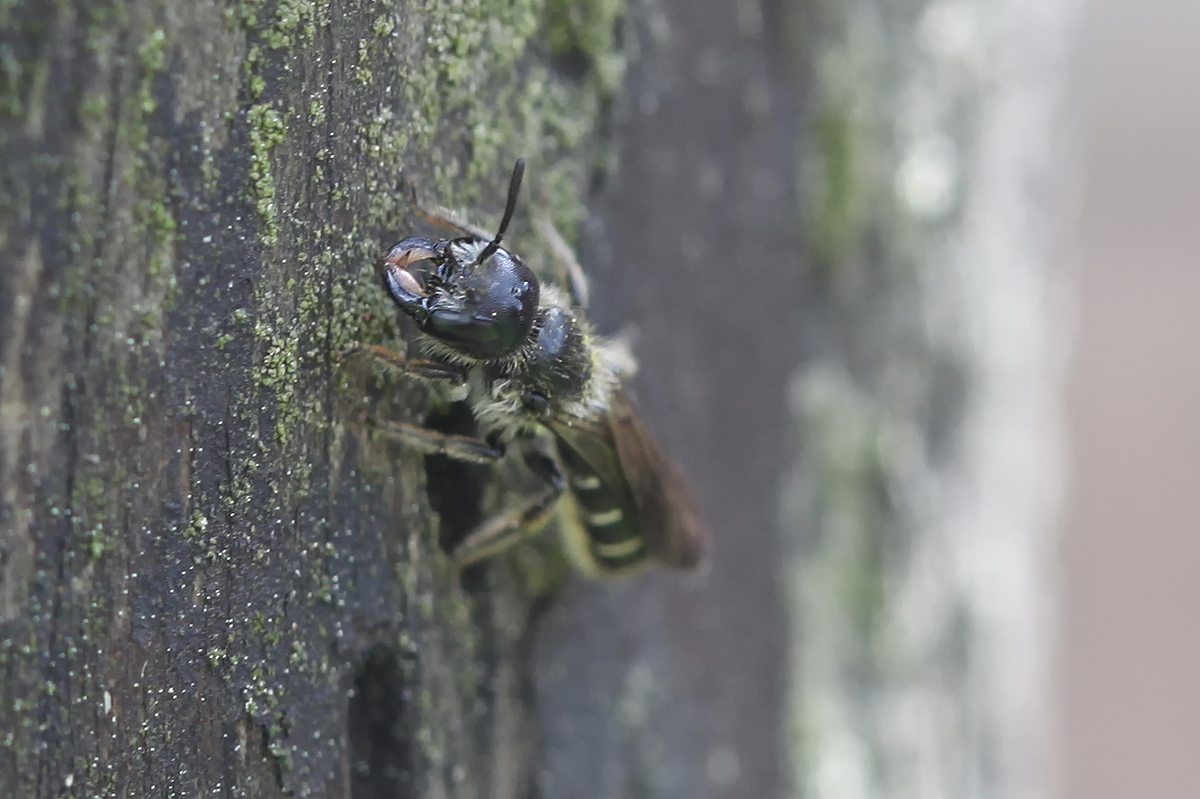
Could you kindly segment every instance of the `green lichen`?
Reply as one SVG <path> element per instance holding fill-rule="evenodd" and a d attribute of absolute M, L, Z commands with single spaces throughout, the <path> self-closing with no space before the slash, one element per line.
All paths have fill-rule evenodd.
<path fill-rule="evenodd" d="M 271 152 L 285 139 L 286 131 L 282 115 L 269 104 L 259 104 L 250 108 L 247 115 L 249 121 L 252 156 L 250 171 L 250 196 L 258 212 L 261 226 L 260 238 L 265 247 L 273 247 L 278 239 L 278 218 L 276 204 L 276 189 L 271 167 Z"/>
<path fill-rule="evenodd" d="M 811 218 L 809 236 L 817 263 L 826 268 L 844 260 L 858 240 L 865 220 L 865 192 L 860 155 L 864 144 L 861 140 L 862 132 L 849 115 L 832 108 L 827 108 L 817 115 L 813 132 L 814 147 L 810 159 L 806 161 L 803 185 L 807 187 L 807 205 Z"/>
<path fill-rule="evenodd" d="M 852 627 L 868 636 L 881 613 L 883 566 L 879 539 L 891 518 L 890 487 L 903 461 L 904 425 L 877 399 L 870 396 L 841 373 L 829 369 L 814 369 L 797 381 L 792 391 L 793 410 L 809 438 L 814 471 L 811 478 L 819 488 L 820 529 L 838 531 L 814 543 L 816 567 L 825 577 L 815 579 L 835 581 L 839 588 L 831 593 L 841 599 L 840 607 L 851 609 Z"/>
<path fill-rule="evenodd" d="M 323 125 L 326 121 L 325 103 L 315 99 L 310 102 L 308 110 L 310 123 L 314 125 Z"/>
<path fill-rule="evenodd" d="M 186 526 L 182 532 L 183 537 L 190 542 L 197 543 L 204 541 L 207 533 L 209 524 L 208 519 L 201 511 L 196 510 L 190 523 Z"/>
<path fill-rule="evenodd" d="M 368 65 L 370 61 L 369 49 L 366 40 L 360 41 L 359 62 L 355 66 L 354 74 L 358 82 L 364 86 L 369 84 L 374 78 L 374 73 Z"/>
<path fill-rule="evenodd" d="M 241 30 L 248 31 L 256 30 L 258 25 L 258 17 L 265 0 L 242 0 L 238 2 L 232 2 L 225 7 L 223 14 L 226 25 L 231 31 Z"/>
<path fill-rule="evenodd" d="M 7 9 L 0 8 L 3 19 L 0 29 L 4 34 L 4 40 L 0 42 L 0 117 L 7 116 L 14 119 L 29 118 L 43 102 L 45 90 L 50 77 L 51 60 L 43 54 L 47 52 L 46 43 L 53 29 L 45 15 L 11 7 Z M 4 140 L 0 132 L 0 144 Z M 42 54 L 39 58 L 33 54 Z"/>
<path fill-rule="evenodd" d="M 158 108 L 154 93 L 155 82 L 166 68 L 167 35 L 163 29 L 156 29 L 145 37 L 138 49 L 138 57 L 142 71 L 134 102 L 127 107 L 118 129 L 118 136 L 132 154 L 125 176 L 126 181 L 137 200 L 134 206 L 134 221 L 138 232 L 148 248 L 148 273 L 153 281 L 164 280 L 168 293 L 174 292 L 172 270 L 178 225 L 169 203 L 168 186 L 160 168 L 163 160 L 164 142 L 152 140 L 149 130 L 149 120 Z"/>
<path fill-rule="evenodd" d="M 90 128 L 104 122 L 109 112 L 108 97 L 99 92 L 86 96 L 80 107 L 81 123 L 86 127 Z"/>
<path fill-rule="evenodd" d="M 292 48 L 296 45 L 298 34 L 309 42 L 316 36 L 316 4 L 311 0 L 279 0 L 276 7 L 276 16 L 273 25 L 266 35 L 266 40 L 272 49 Z"/>
<path fill-rule="evenodd" d="M 113 543 L 108 539 L 103 524 L 97 524 L 89 533 L 88 540 L 86 544 L 86 551 L 91 560 L 95 561 L 100 559 L 107 551 L 114 548 Z"/>
<path fill-rule="evenodd" d="M 508 162 L 518 154 L 528 156 L 540 179 L 559 169 L 578 169 L 578 147 L 584 133 L 595 129 L 600 99 L 594 89 L 581 89 L 556 80 L 544 64 L 526 58 L 530 45 L 543 39 L 550 24 L 545 6 L 531 2 L 518 2 L 498 8 L 487 2 L 436 5 L 431 10 L 425 27 L 430 55 L 415 65 L 421 72 L 405 85 L 410 115 L 404 127 L 413 145 L 422 150 L 433 150 L 431 168 L 440 203 L 472 202 L 481 195 L 481 189 L 503 184 Z M 471 157 L 463 164 L 454 144 L 464 144 Z M 495 76 L 517 76 L 521 78 L 497 80 Z M 578 133 L 573 142 L 567 132 Z"/>
<path fill-rule="evenodd" d="M 814 109 L 808 147 L 803 151 L 797 175 L 803 216 L 801 227 L 814 264 L 828 275 L 856 268 L 864 259 L 858 257 L 868 237 L 866 228 L 887 216 L 882 204 L 891 194 L 891 171 L 878 160 L 889 147 L 888 125 L 879 112 L 887 107 L 880 78 L 886 69 L 882 62 L 888 51 L 875 41 L 876 29 L 862 21 L 844 18 L 831 25 L 818 51 L 812 54 Z"/>
<path fill-rule="evenodd" d="M 550 19 L 549 40 L 552 49 L 559 54 L 578 54 L 586 58 L 591 68 L 590 73 L 603 97 L 611 96 L 620 86 L 626 66 L 625 57 L 616 46 L 625 11 L 625 0 L 548 0 L 548 10 Z"/>
<path fill-rule="evenodd" d="M 396 26 L 396 20 L 394 15 L 388 15 L 384 14 L 376 18 L 372 26 L 372 30 L 375 35 L 380 38 L 388 38 L 395 32 Z"/>
<path fill-rule="evenodd" d="M 266 89 L 266 80 L 260 73 L 262 60 L 260 48 L 256 45 L 252 45 L 248 51 L 243 66 L 243 70 L 246 76 L 248 89 L 251 99 L 258 100 Z"/>
<path fill-rule="evenodd" d="M 8 115 L 15 118 L 21 115 L 24 105 L 22 101 L 22 77 L 23 67 L 9 46 L 0 46 L 0 114 Z"/>

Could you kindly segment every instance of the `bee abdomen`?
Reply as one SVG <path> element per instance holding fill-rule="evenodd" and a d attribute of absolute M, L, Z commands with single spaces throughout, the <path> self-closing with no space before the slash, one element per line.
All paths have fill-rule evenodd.
<path fill-rule="evenodd" d="M 569 483 L 579 508 L 579 519 L 587 534 L 589 551 L 599 570 L 609 573 L 620 572 L 641 564 L 646 558 L 645 542 L 636 523 L 637 519 L 623 491 L 615 490 L 584 465 L 577 461 L 569 465 Z"/>

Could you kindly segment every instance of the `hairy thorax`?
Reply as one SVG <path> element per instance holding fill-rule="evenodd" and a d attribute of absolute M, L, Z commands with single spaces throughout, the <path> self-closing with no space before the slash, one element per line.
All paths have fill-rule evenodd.
<path fill-rule="evenodd" d="M 603 414 L 618 383 L 617 361 L 563 292 L 545 286 L 531 334 L 524 346 L 508 358 L 485 364 L 456 359 L 466 367 L 467 383 L 452 399 L 463 399 L 469 404 L 485 435 L 498 434 L 504 440 L 535 432 L 547 417 L 593 419 Z M 427 351 L 438 358 L 441 348 L 435 342 Z"/>

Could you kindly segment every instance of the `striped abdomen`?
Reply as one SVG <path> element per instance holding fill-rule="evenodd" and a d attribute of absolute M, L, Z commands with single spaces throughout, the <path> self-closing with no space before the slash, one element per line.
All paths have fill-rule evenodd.
<path fill-rule="evenodd" d="M 646 545 L 628 488 L 623 484 L 615 486 L 603 480 L 599 474 L 569 446 L 560 446 L 560 452 L 575 507 L 577 523 L 584 534 L 583 539 L 570 542 L 577 558 L 582 555 L 588 562 L 577 564 L 601 576 L 621 574 L 638 568 L 649 562 Z M 564 531 L 569 535 L 574 531 Z"/>

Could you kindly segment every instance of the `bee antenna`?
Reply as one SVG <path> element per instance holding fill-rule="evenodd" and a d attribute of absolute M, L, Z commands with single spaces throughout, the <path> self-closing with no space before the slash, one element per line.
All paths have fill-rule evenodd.
<path fill-rule="evenodd" d="M 525 162 L 523 158 L 516 161 L 510 180 L 505 210 L 496 235 L 480 253 L 476 260 L 475 265 L 481 264 L 494 254 L 498 248 L 514 213 L 525 168 Z"/>

